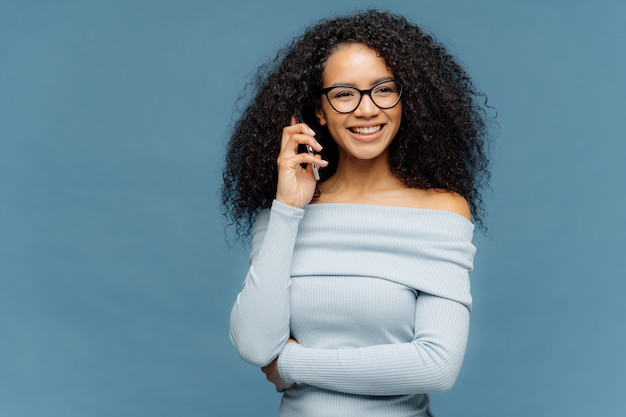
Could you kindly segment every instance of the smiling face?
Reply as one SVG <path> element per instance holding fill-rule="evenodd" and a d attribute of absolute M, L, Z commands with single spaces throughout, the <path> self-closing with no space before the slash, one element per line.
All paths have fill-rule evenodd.
<path fill-rule="evenodd" d="M 354 111 L 344 114 L 338 112 L 331 107 L 327 97 L 322 97 L 321 105 L 316 114 L 321 125 L 326 126 L 338 146 L 340 162 L 348 159 L 367 160 L 383 159 L 388 160 L 388 146 L 393 140 L 400 127 L 402 111 L 401 102 L 389 109 L 381 109 L 374 104 L 369 95 L 364 94 L 359 105 Z M 322 77 L 322 85 L 324 89 L 338 85 L 355 87 L 360 90 L 368 90 L 380 82 L 394 79 L 393 75 L 383 59 L 373 50 L 363 44 L 353 43 L 342 45 L 327 59 Z"/>

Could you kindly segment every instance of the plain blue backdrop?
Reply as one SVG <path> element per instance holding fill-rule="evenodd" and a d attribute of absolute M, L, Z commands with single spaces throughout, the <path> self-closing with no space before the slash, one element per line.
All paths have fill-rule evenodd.
<path fill-rule="evenodd" d="M 466 67 L 497 110 L 499 127 L 493 129 L 493 190 L 487 198 L 489 233 L 475 236 L 479 250 L 472 278 L 474 303 L 470 341 L 462 374 L 452 392 L 432 396 L 437 416 L 617 416 L 626 412 L 626 311 L 624 307 L 626 242 L 626 127 L 626 3 L 619 1 L 368 1 L 202 1 L 198 0 L 18 1 L 0 0 L 0 417 L 215 416 L 275 416 L 279 397 L 258 369 L 241 362 L 228 340 L 228 314 L 247 270 L 247 249 L 243 244 L 228 245 L 218 202 L 224 146 L 237 111 L 236 101 L 257 67 L 318 18 L 372 6 L 401 13 L 435 34 Z"/>

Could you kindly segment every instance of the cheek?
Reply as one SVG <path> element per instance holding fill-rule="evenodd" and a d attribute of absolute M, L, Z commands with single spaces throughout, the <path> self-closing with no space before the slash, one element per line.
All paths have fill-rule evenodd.
<path fill-rule="evenodd" d="M 402 110 L 403 110 L 402 106 L 402 102 L 400 102 L 392 109 L 396 111 L 395 115 L 398 119 L 399 122 L 401 122 L 403 113 Z"/>
<path fill-rule="evenodd" d="M 395 118 L 396 124 L 396 133 L 398 129 L 399 131 L 400 125 L 401 127 L 403 113 L 402 112 L 402 108 L 400 104 L 395 107 L 394 109 L 395 111 L 393 115 L 392 116 L 394 120 Z"/>
<path fill-rule="evenodd" d="M 326 120 L 326 127 L 333 137 L 337 137 L 339 135 L 344 131 L 345 127 L 345 118 L 343 118 L 335 116 L 336 117 L 331 117 Z"/>
<path fill-rule="evenodd" d="M 336 130 L 338 126 L 342 124 L 344 119 L 343 115 L 337 113 L 331 109 L 330 110 L 323 108 L 319 113 L 318 120 L 321 126 L 325 126 L 330 130 Z"/>

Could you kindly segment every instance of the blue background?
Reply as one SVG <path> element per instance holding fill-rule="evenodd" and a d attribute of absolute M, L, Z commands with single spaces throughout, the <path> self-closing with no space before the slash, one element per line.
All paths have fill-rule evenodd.
<path fill-rule="evenodd" d="M 493 191 L 487 199 L 489 233 L 475 237 L 479 250 L 472 279 L 475 305 L 469 346 L 462 374 L 451 393 L 432 395 L 437 416 L 556 416 L 621 415 L 626 409 L 626 311 L 624 307 L 626 242 L 626 129 L 623 124 L 626 114 L 626 3 L 619 1 L 379 1 L 202 1 L 198 0 L 18 1 L 0 0 L 0 416 L 275 416 L 279 398 L 259 370 L 239 360 L 227 336 L 228 313 L 247 269 L 246 246 L 228 246 L 218 201 L 224 145 L 236 113 L 236 100 L 257 67 L 314 20 L 369 5 L 400 12 L 435 34 L 461 60 L 498 110 L 499 127 L 493 131 Z"/>

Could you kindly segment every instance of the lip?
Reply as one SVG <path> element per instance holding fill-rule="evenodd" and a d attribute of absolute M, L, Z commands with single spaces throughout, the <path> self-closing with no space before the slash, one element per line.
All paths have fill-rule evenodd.
<path fill-rule="evenodd" d="M 383 135 L 386 130 L 387 124 L 375 123 L 377 124 L 359 125 L 351 126 L 346 129 L 350 135 L 352 137 L 356 140 L 360 142 L 373 142 L 379 139 Z M 381 126 L 381 128 L 378 132 L 371 134 L 357 134 L 350 129 L 359 128 L 364 128 L 373 127 L 376 126 Z"/>

